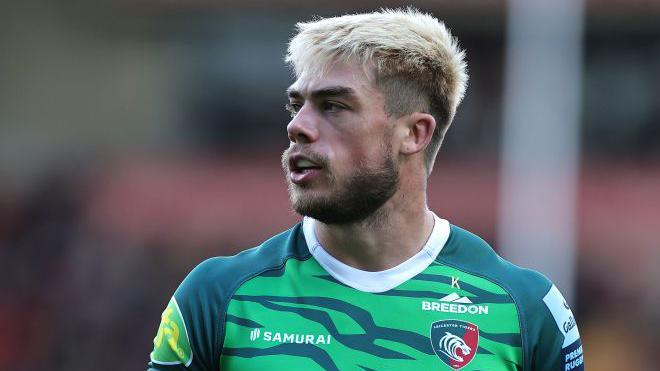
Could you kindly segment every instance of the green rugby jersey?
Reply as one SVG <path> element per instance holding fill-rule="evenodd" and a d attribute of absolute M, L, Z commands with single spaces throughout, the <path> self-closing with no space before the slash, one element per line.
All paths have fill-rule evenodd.
<path fill-rule="evenodd" d="M 502 259 L 480 238 L 435 216 L 435 227 L 427 243 L 419 253 L 397 267 L 381 272 L 364 272 L 343 264 L 325 251 L 316 238 L 312 219 L 307 218 L 293 228 L 233 257 L 212 258 L 197 266 L 180 285 L 164 311 L 148 365 L 148 370 L 260 370 L 394 370 L 583 370 L 582 346 L 572 313 L 556 287 L 541 274 L 518 267 Z"/>

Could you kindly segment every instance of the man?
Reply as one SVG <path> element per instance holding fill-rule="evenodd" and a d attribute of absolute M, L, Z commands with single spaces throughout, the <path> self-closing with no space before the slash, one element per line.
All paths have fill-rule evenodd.
<path fill-rule="evenodd" d="M 197 266 L 178 288 L 162 316 L 149 368 L 155 370 L 422 370 L 582 370 L 582 352 L 578 331 L 570 310 L 556 287 L 540 274 L 514 266 L 498 257 L 483 240 L 435 215 L 426 205 L 426 184 L 438 150 L 464 92 L 467 78 L 463 52 L 441 22 L 430 16 L 409 8 L 338 17 L 298 24 L 298 34 L 291 40 L 286 60 L 293 66 L 297 79 L 287 92 L 292 119 L 287 128 L 290 145 L 282 157 L 293 208 L 306 218 L 291 229 L 237 256 L 210 259 Z"/>

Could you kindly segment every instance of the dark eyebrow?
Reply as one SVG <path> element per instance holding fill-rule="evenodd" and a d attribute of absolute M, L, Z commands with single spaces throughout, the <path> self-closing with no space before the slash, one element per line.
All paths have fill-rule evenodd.
<path fill-rule="evenodd" d="M 349 87 L 339 86 L 333 87 L 328 87 L 313 91 L 310 96 L 314 99 L 331 97 L 350 98 L 355 98 L 356 96 L 355 91 Z M 289 98 L 296 99 L 302 98 L 303 96 L 300 92 L 294 89 L 288 88 L 287 93 Z"/>

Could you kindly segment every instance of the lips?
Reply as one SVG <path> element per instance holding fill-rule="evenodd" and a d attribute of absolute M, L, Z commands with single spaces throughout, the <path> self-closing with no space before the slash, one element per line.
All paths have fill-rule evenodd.
<path fill-rule="evenodd" d="M 318 175 L 323 168 L 323 166 L 303 155 L 299 154 L 294 154 L 289 157 L 289 162 L 290 180 L 295 184 L 299 185 L 308 182 Z"/>

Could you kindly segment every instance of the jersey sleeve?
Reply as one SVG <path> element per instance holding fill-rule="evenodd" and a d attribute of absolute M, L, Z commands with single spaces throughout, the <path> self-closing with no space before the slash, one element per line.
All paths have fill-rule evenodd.
<path fill-rule="evenodd" d="M 552 285 L 543 298 L 539 311 L 536 316 L 538 330 L 530 334 L 535 339 L 530 339 L 533 344 L 532 349 L 532 370 L 539 371 L 584 371 L 582 345 L 575 318 L 570 308 L 562 295 L 555 285 Z"/>
<path fill-rule="evenodd" d="M 281 266 L 290 257 L 309 253 L 301 229 L 301 222 L 294 227 L 273 237 L 259 246 L 242 252 L 232 257 L 215 257 L 202 262 L 184 279 L 165 309 L 161 317 L 161 323 L 154 339 L 154 347 L 147 367 L 147 371 L 169 371 L 173 370 L 200 371 L 220 371 L 220 360 L 223 348 L 227 307 L 235 290 L 243 283 L 264 271 Z"/>
<path fill-rule="evenodd" d="M 219 370 L 219 350 L 218 341 L 221 318 L 224 318 L 222 291 L 219 286 L 212 285 L 214 265 L 213 260 L 207 260 L 196 267 L 183 281 L 170 300 L 162 314 L 160 324 L 153 342 L 153 350 L 150 354 L 150 360 L 147 367 L 148 371 L 164 371 L 179 370 L 194 371 Z"/>

